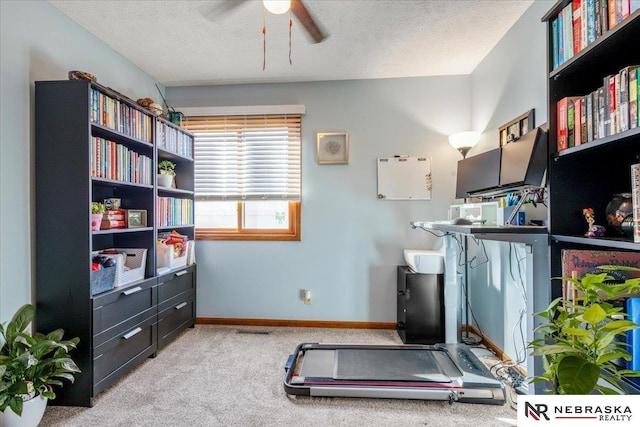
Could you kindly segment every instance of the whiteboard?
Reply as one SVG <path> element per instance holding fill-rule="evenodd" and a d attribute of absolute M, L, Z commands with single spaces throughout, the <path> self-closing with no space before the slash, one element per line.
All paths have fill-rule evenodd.
<path fill-rule="evenodd" d="M 415 157 L 405 156 L 393 156 L 395 157 L 377 158 L 377 185 L 378 199 L 385 200 L 430 200 L 432 189 L 431 158 L 427 156 L 419 156 Z"/>

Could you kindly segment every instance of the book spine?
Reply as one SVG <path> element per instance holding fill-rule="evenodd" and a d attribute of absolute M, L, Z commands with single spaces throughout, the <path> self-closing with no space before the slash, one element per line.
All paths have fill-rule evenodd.
<path fill-rule="evenodd" d="M 640 9 L 640 0 L 630 0 L 630 12 L 631 14 Z"/>
<path fill-rule="evenodd" d="M 600 1 L 601 21 L 601 34 L 602 34 L 606 33 L 609 29 L 609 25 L 608 4 L 608 0 L 598 0 Z"/>
<path fill-rule="evenodd" d="M 551 26 L 552 48 L 552 70 L 558 67 L 559 63 L 558 39 L 558 19 L 556 16 L 551 22 Z"/>
<path fill-rule="evenodd" d="M 619 129 L 621 132 L 624 131 L 629 130 L 629 86 L 628 79 L 629 67 L 625 67 L 620 71 L 619 76 L 619 83 L 620 81 L 619 90 L 620 97 L 619 106 Z"/>
<path fill-rule="evenodd" d="M 581 144 L 587 143 L 589 141 L 588 136 L 588 130 L 590 127 L 588 121 L 589 116 L 588 111 L 589 105 L 588 101 L 589 95 L 585 95 L 587 96 L 582 97 L 580 101 L 581 113 L 581 117 L 580 122 L 581 126 L 580 139 Z"/>
<path fill-rule="evenodd" d="M 617 9 L 616 0 L 608 0 L 608 27 L 609 29 L 613 29 L 617 24 L 617 16 L 616 11 Z"/>
<path fill-rule="evenodd" d="M 629 124 L 631 129 L 638 127 L 638 81 L 637 76 L 638 68 L 634 67 L 630 69 L 629 74 Z"/>
<path fill-rule="evenodd" d="M 586 33 L 587 37 L 587 44 L 593 43 L 597 39 L 596 19 L 595 15 L 596 7 L 596 0 L 587 0 L 587 29 Z"/>
<path fill-rule="evenodd" d="M 594 96 L 593 92 L 586 96 L 586 116 L 585 114 L 586 127 L 585 132 L 586 138 L 583 142 L 589 142 L 593 141 L 594 127 L 595 129 L 594 123 L 594 119 L 595 115 L 593 114 Z"/>
<path fill-rule="evenodd" d="M 564 10 L 564 21 L 565 51 L 565 60 L 571 59 L 574 55 L 573 34 L 573 7 L 571 3 L 568 3 Z"/>
<path fill-rule="evenodd" d="M 633 237 L 635 243 L 640 243 L 640 163 L 631 165 L 631 182 L 633 214 Z"/>
<path fill-rule="evenodd" d="M 575 146 L 576 134 L 576 128 L 580 129 L 576 125 L 576 100 L 569 100 L 567 107 L 567 133 L 568 147 L 570 148 Z M 579 102 L 578 107 L 579 109 Z"/>
<path fill-rule="evenodd" d="M 609 109 L 608 113 L 609 115 L 609 123 L 607 137 L 616 133 L 616 113 L 615 115 L 616 108 L 616 100 L 615 79 L 615 75 L 608 76 L 608 93 L 607 102 Z"/>
<path fill-rule="evenodd" d="M 565 62 L 564 47 L 564 13 L 562 9 L 558 15 L 558 23 L 557 27 L 558 35 L 558 39 L 559 65 L 561 65 Z"/>
<path fill-rule="evenodd" d="M 573 45 L 573 52 L 578 53 L 582 48 L 582 43 L 584 42 L 582 38 L 582 15 L 581 0 L 572 0 L 572 23 Z M 587 0 L 583 0 L 585 4 Z"/>
<path fill-rule="evenodd" d="M 557 102 L 557 151 L 559 152 L 568 148 L 567 131 L 567 115 L 568 99 L 566 97 Z"/>
<path fill-rule="evenodd" d="M 614 114 L 615 116 L 615 120 L 614 133 L 618 133 L 621 131 L 620 127 L 621 121 L 620 117 L 621 109 L 620 103 L 621 99 L 620 92 L 621 87 L 620 78 L 620 71 L 614 75 L 615 81 L 615 110 Z"/>

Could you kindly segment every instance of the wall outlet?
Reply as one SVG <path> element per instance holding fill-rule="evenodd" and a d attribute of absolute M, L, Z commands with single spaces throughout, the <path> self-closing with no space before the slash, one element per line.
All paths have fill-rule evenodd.
<path fill-rule="evenodd" d="M 304 290 L 303 295 L 303 300 L 305 304 L 310 304 L 312 303 L 312 299 L 311 290 Z"/>

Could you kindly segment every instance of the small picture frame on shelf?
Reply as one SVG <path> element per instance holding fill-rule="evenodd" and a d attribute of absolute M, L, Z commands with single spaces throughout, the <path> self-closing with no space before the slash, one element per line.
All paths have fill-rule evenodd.
<path fill-rule="evenodd" d="M 511 142 L 515 141 L 534 128 L 534 109 L 531 109 L 501 126 L 499 128 L 499 136 L 500 148 Z"/>
<path fill-rule="evenodd" d="M 142 228 L 147 226 L 147 210 L 139 210 L 127 209 L 127 224 L 128 228 Z"/>
<path fill-rule="evenodd" d="M 348 164 L 348 152 L 349 148 L 348 135 L 346 132 L 325 132 L 317 134 L 317 160 L 318 164 Z"/>

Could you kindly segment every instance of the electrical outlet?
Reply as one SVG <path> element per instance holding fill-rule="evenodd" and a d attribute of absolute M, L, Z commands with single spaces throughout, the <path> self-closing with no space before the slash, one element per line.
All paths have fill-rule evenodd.
<path fill-rule="evenodd" d="M 305 290 L 303 296 L 304 305 L 305 304 L 310 304 L 312 303 L 312 299 L 311 290 Z"/>

